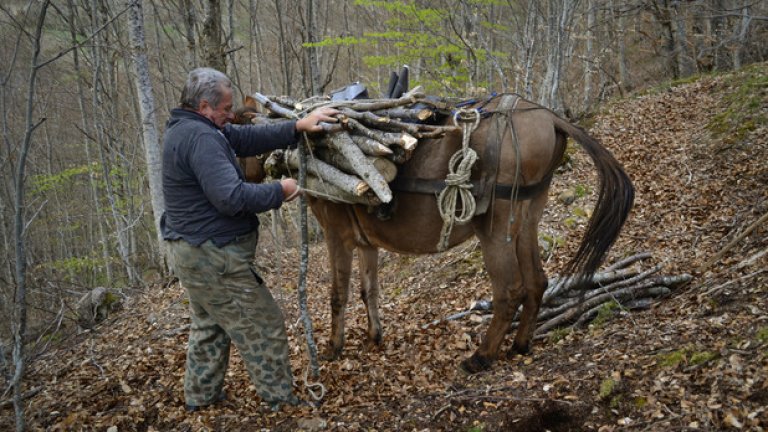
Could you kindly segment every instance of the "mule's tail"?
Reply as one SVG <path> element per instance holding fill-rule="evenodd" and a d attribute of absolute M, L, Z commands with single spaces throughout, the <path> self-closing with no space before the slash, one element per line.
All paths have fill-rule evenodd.
<path fill-rule="evenodd" d="M 601 263 L 605 255 L 618 237 L 632 207 L 634 199 L 634 189 L 631 181 L 622 166 L 606 148 L 580 128 L 569 123 L 555 115 L 554 121 L 556 129 L 569 135 L 584 148 L 595 164 L 599 177 L 599 189 L 597 202 L 580 245 L 575 255 L 565 268 L 564 275 L 575 277 L 579 283 L 591 279 Z"/>

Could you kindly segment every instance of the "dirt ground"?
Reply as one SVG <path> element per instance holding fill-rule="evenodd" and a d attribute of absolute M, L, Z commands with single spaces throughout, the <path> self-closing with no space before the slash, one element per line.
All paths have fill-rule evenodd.
<path fill-rule="evenodd" d="M 174 282 L 160 281 L 141 292 L 134 292 L 123 308 L 93 331 L 74 336 L 47 351 L 30 366 L 25 386 L 36 393 L 26 401 L 30 430 L 188 431 L 319 430 L 344 431 L 585 431 L 764 430 L 768 424 L 768 226 L 759 226 L 725 252 L 722 258 L 700 273 L 697 269 L 768 211 L 768 102 L 767 65 L 759 65 L 733 75 L 703 78 L 613 103 L 596 116 L 588 127 L 624 164 L 638 191 L 633 213 L 607 263 L 638 252 L 651 252 L 651 265 L 661 264 L 663 275 L 693 274 L 693 281 L 642 312 L 620 311 L 602 322 L 536 340 L 531 354 L 500 359 L 490 371 L 467 377 L 456 366 L 474 351 L 487 327 L 488 316 L 478 312 L 458 320 L 433 322 L 467 309 L 474 300 L 490 299 L 490 284 L 482 267 L 478 243 L 473 240 L 442 254 L 421 257 L 380 254 L 381 309 L 385 341 L 374 350 L 365 346 L 366 317 L 354 284 L 347 314 L 346 348 L 341 359 L 321 363 L 318 380 L 326 390 L 320 405 L 272 412 L 257 398 L 235 349 L 227 379 L 228 400 L 196 414 L 184 411 L 182 389 L 188 318 L 183 290 Z M 292 362 L 300 396 L 311 399 L 305 376 L 309 362 L 297 305 L 298 254 L 295 249 L 278 246 L 264 230 L 257 260 L 285 312 L 293 351 Z M 580 238 L 579 224 L 569 229 L 565 223 L 577 207 L 588 209 L 594 197 L 588 194 L 567 206 L 556 200 L 559 193 L 577 184 L 596 185 L 592 167 L 583 152 L 575 152 L 570 168 L 556 176 L 541 232 L 563 239 L 545 265 L 549 274 L 554 276 L 572 254 Z M 330 321 L 324 248 L 319 243 L 312 246 L 307 286 L 315 338 L 321 347 L 327 341 Z M 754 82 L 747 94 L 761 102 L 744 117 L 726 117 L 746 84 Z M 0 429 L 12 429 L 13 408 L 3 405 Z"/>

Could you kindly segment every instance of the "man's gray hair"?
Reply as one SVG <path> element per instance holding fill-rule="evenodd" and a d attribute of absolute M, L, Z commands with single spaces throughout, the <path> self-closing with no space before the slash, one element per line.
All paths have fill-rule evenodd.
<path fill-rule="evenodd" d="M 231 88 L 231 81 L 225 74 L 215 69 L 202 67 L 195 69 L 189 72 L 187 79 L 181 95 L 180 105 L 184 108 L 198 110 L 202 100 L 207 100 L 212 107 L 217 107 L 223 97 L 223 88 Z"/>

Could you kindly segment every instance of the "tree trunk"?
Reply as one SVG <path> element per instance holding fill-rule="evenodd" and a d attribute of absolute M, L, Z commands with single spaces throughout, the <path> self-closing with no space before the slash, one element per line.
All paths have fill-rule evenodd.
<path fill-rule="evenodd" d="M 678 68 L 678 73 L 680 77 L 686 77 L 695 74 L 695 66 L 693 63 L 693 57 L 690 51 L 686 28 L 686 23 L 684 18 L 683 7 L 678 1 L 672 1 L 672 12 L 676 36 L 674 43 L 676 61 Z"/>
<path fill-rule="evenodd" d="M 130 0 L 129 7 L 129 29 L 135 74 L 134 82 L 138 96 L 141 116 L 142 133 L 149 182 L 150 196 L 154 218 L 158 248 L 161 252 L 160 256 L 165 260 L 164 242 L 160 228 L 160 219 L 164 210 L 164 199 L 162 189 L 162 160 L 156 123 L 155 112 L 155 105 L 146 52 L 144 32 L 142 4 L 141 0 Z M 165 268 L 165 262 L 158 263 L 160 268 Z"/>
<path fill-rule="evenodd" d="M 283 20 L 283 13 L 282 8 L 284 3 L 278 0 L 274 0 L 277 21 L 279 32 L 278 30 L 279 44 L 278 49 L 280 53 L 281 68 L 283 76 L 283 94 L 288 95 L 292 95 L 291 74 L 291 70 L 288 56 L 289 48 L 287 45 L 286 37 Z"/>
<path fill-rule="evenodd" d="M 186 60 L 186 67 L 191 70 L 198 66 L 197 48 L 195 34 L 195 9 L 191 0 L 181 0 L 182 15 L 184 20 L 185 30 L 185 38 L 187 43 Z"/>
<path fill-rule="evenodd" d="M 104 149 L 106 145 L 106 128 L 104 120 L 104 109 L 106 105 L 101 98 L 100 88 L 103 84 L 102 69 L 102 58 L 99 46 L 108 46 L 108 42 L 102 41 L 97 37 L 92 48 L 93 58 L 93 81 L 94 85 L 92 99 L 97 145 L 100 157 L 103 179 L 113 219 L 117 240 L 118 253 L 123 263 L 129 282 L 133 284 L 140 282 L 140 277 L 133 267 L 130 258 L 130 253 L 127 235 L 127 227 L 118 207 L 117 198 L 112 181 L 111 168 L 111 163 Z M 95 33 L 99 27 L 99 14 L 96 0 L 91 0 L 92 15 L 92 26 Z"/>
<path fill-rule="evenodd" d="M 533 70 L 538 40 L 537 40 L 539 20 L 539 16 L 536 5 L 538 1 L 532 0 L 527 1 L 527 9 L 525 27 L 523 40 L 524 52 L 524 72 L 522 85 L 524 94 L 527 99 L 533 99 L 533 89 L 534 75 Z"/>
<path fill-rule="evenodd" d="M 319 94 L 321 85 L 321 80 L 318 56 L 318 48 L 311 46 L 306 49 L 307 53 L 307 59 L 309 68 L 310 88 L 310 96 Z M 316 4 L 315 0 L 306 0 L 307 18 L 307 42 L 314 43 L 318 40 L 316 9 Z"/>
<path fill-rule="evenodd" d="M 219 0 L 205 0 L 205 16 L 203 24 L 203 28 L 201 36 L 204 62 L 205 66 L 213 68 L 225 73 L 227 72 L 226 58 L 224 52 L 222 41 L 221 9 Z"/>
<path fill-rule="evenodd" d="M 620 86 L 625 91 L 631 91 L 634 87 L 629 72 L 628 60 L 626 46 L 626 13 L 621 7 L 618 11 L 618 25 L 616 41 L 618 45 L 618 62 Z"/>
<path fill-rule="evenodd" d="M 109 249 L 109 242 L 105 233 L 103 212 L 99 197 L 99 193 L 94 170 L 94 160 L 91 154 L 90 148 L 91 144 L 87 136 L 84 140 L 84 149 L 88 166 L 88 180 L 94 207 L 96 214 L 96 224 L 98 229 L 100 245 L 106 280 L 109 285 L 113 285 L 113 272 Z M 75 49 L 73 53 L 73 62 L 77 79 L 77 100 L 79 111 L 81 114 L 81 127 L 84 132 L 89 130 L 88 123 L 86 118 L 85 97 L 85 93 L 83 87 L 83 76 L 80 65 L 79 49 Z M 70 25 L 70 31 L 73 45 L 77 43 L 77 31 L 75 27 L 75 6 L 73 0 L 68 1 L 70 13 L 69 17 Z"/>
<path fill-rule="evenodd" d="M 742 66 L 742 53 L 745 47 L 747 34 L 752 18 L 750 14 L 750 7 L 751 1 L 745 0 L 741 9 L 741 17 L 735 27 L 734 25 L 733 38 L 735 42 L 732 51 L 732 63 L 733 69 L 740 69 Z"/>
<path fill-rule="evenodd" d="M 562 113 L 563 106 L 559 91 L 562 71 L 566 65 L 566 54 L 569 50 L 570 43 L 569 30 L 573 21 L 575 10 L 581 0 L 548 0 L 549 14 L 547 32 L 548 49 L 547 53 L 545 77 L 542 83 L 539 102 L 557 112 Z"/>
<path fill-rule="evenodd" d="M 593 83 L 594 68 L 592 64 L 598 62 L 594 47 L 596 15 L 596 8 L 594 0 L 587 0 L 586 44 L 584 58 L 584 65 L 585 69 L 584 76 L 584 84 L 583 107 L 584 111 L 590 111 L 592 103 Z"/>
<path fill-rule="evenodd" d="M 25 431 L 25 418 L 22 394 L 22 382 L 26 365 L 24 342 L 27 328 L 26 279 L 25 222 L 24 218 L 25 196 L 24 192 L 25 182 L 26 160 L 34 131 L 44 119 L 37 123 L 33 123 L 36 80 L 39 67 L 38 60 L 41 48 L 41 37 L 49 2 L 44 0 L 41 6 L 33 39 L 33 51 L 28 82 L 25 119 L 25 135 L 19 153 L 15 178 L 14 225 L 14 235 L 16 262 L 15 268 L 16 284 L 16 293 L 14 301 L 13 332 L 14 341 L 13 356 L 14 372 L 11 383 L 13 390 L 13 401 L 17 432 Z"/>

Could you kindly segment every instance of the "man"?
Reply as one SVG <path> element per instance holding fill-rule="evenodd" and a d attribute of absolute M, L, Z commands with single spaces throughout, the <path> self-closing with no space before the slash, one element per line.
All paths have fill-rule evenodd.
<path fill-rule="evenodd" d="M 247 184 L 235 156 L 251 156 L 296 144 L 301 132 L 321 132 L 320 122 L 335 122 L 336 109 L 318 109 L 300 120 L 260 126 L 241 126 L 229 124 L 233 118 L 231 81 L 222 73 L 209 67 L 190 71 L 181 96 L 181 107 L 172 110 L 165 134 L 163 156 L 163 188 L 166 210 L 161 220 L 161 231 L 168 242 L 173 268 L 189 295 L 191 322 L 184 385 L 185 401 L 188 410 L 195 411 L 225 398 L 223 383 L 229 360 L 230 343 L 234 342 L 244 360 L 250 377 L 262 399 L 276 409 L 283 403 L 296 404 L 300 401 L 293 393 L 287 336 L 282 312 L 252 265 L 258 234 L 259 221 L 255 213 L 277 208 L 296 197 L 299 191 L 296 181 L 290 178 L 267 184 Z"/>

